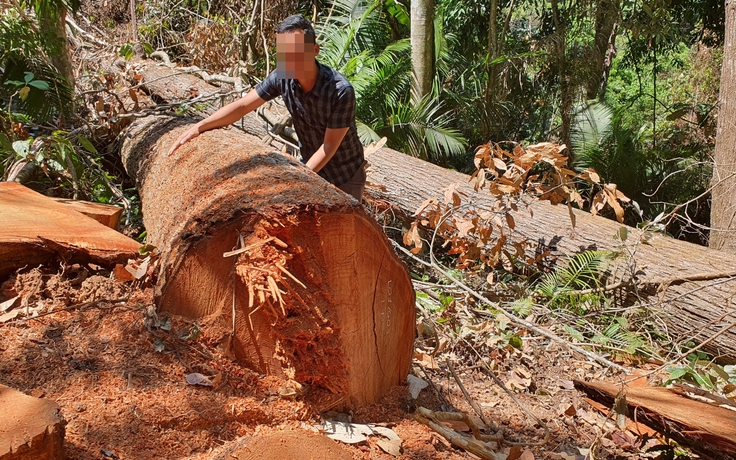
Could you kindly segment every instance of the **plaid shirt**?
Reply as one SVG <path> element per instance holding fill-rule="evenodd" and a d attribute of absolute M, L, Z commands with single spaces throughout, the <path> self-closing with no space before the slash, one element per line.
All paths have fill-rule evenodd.
<path fill-rule="evenodd" d="M 266 79 L 256 86 L 255 90 L 260 97 L 267 101 L 281 95 L 286 106 L 292 116 L 294 127 L 299 139 L 302 161 L 306 163 L 317 150 L 323 145 L 326 129 L 350 128 L 332 158 L 317 174 L 338 187 L 350 180 L 364 161 L 363 147 L 358 137 L 355 119 L 355 108 L 356 102 L 354 89 L 345 77 L 333 69 L 317 62 L 318 76 L 314 88 L 306 94 L 297 80 L 281 78 L 276 71 L 271 72 Z"/>

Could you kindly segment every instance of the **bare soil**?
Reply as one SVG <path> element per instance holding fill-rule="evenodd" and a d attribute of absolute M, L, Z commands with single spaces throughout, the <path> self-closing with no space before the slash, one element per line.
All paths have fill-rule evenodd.
<path fill-rule="evenodd" d="M 115 280 L 109 272 L 74 265 L 63 270 L 35 267 L 5 281 L 0 292 L 0 301 L 21 295 L 21 315 L 0 325 L 0 382 L 33 396 L 57 401 L 66 420 L 66 450 L 69 459 L 196 459 L 225 458 L 223 452 L 238 445 L 261 452 L 256 457 L 231 453 L 229 458 L 289 458 L 288 449 L 298 446 L 304 452 L 323 452 L 313 458 L 393 459 L 381 449 L 373 437 L 358 445 L 342 445 L 316 434 L 321 412 L 329 410 L 330 393 L 317 387 L 305 388 L 302 395 L 287 392 L 288 382 L 258 374 L 221 354 L 213 337 L 221 337 L 220 331 L 209 331 L 206 317 L 198 322 L 182 317 L 157 318 L 149 289 Z M 541 446 L 513 447 L 489 444 L 489 449 L 509 455 L 510 460 L 528 450 L 522 458 L 583 459 L 593 445 L 597 459 L 656 458 L 654 454 L 643 455 L 634 433 L 618 431 L 603 423 L 604 416 L 593 410 L 571 386 L 572 378 L 615 380 L 602 368 L 540 338 L 526 337 L 522 350 L 499 349 L 487 357 L 496 362 L 498 378 L 511 388 L 521 406 L 481 371 L 473 349 L 435 355 L 436 361 L 452 360 L 458 376 L 491 425 L 504 429 L 506 440 L 539 444 L 545 435 L 541 422 L 551 431 L 548 442 Z M 432 383 L 413 401 L 406 385 L 394 387 L 381 402 L 350 413 L 353 422 L 378 424 L 393 429 L 403 440 L 401 459 L 458 459 L 475 457 L 453 446 L 436 432 L 414 420 L 413 413 L 419 405 L 435 411 L 474 411 L 447 370 L 431 369 L 435 362 L 419 354 L 412 372 Z M 184 375 L 199 373 L 209 378 L 213 386 L 189 385 Z M 202 334 L 193 341 L 192 332 L 201 327 Z M 41 315 L 36 318 L 26 317 L 26 313 Z"/>

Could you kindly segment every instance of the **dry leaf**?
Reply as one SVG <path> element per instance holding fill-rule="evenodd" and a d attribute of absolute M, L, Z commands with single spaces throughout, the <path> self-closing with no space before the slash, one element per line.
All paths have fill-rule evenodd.
<path fill-rule="evenodd" d="M 213 386 L 213 382 L 209 378 L 204 375 L 200 373 L 191 373 L 185 375 L 185 379 L 188 384 L 193 385 L 209 386 Z"/>
<path fill-rule="evenodd" d="M 429 385 L 426 381 L 413 375 L 407 375 L 407 380 L 409 387 L 409 389 L 412 399 L 417 399 L 421 391 Z"/>
<path fill-rule="evenodd" d="M 8 313 L 4 314 L 0 317 L 0 323 L 4 323 L 13 319 L 17 317 L 21 310 L 19 308 Z"/>
<path fill-rule="evenodd" d="M 574 405 L 572 403 L 564 412 L 565 415 L 569 417 L 571 417 L 577 414 L 577 411 Z"/>
<path fill-rule="evenodd" d="M 414 246 L 414 248 L 410 250 L 413 254 L 417 254 L 421 251 L 423 244 L 417 227 L 418 223 L 416 222 L 412 222 L 410 230 L 404 235 L 403 240 L 404 244 L 408 246 Z"/>
<path fill-rule="evenodd" d="M 116 280 L 123 281 L 133 281 L 136 279 L 130 271 L 125 267 L 121 264 L 116 264 L 113 270 L 113 275 Z"/>
<path fill-rule="evenodd" d="M 372 426 L 373 433 L 382 437 L 376 441 L 377 445 L 383 450 L 393 456 L 399 456 L 401 453 L 402 440 L 394 431 L 386 427 Z"/>
<path fill-rule="evenodd" d="M 146 275 L 148 269 L 148 265 L 151 259 L 149 256 L 144 259 L 140 261 L 133 260 L 129 261 L 125 268 L 135 279 L 140 279 Z"/>
<path fill-rule="evenodd" d="M 367 436 L 373 432 L 368 425 L 347 423 L 348 422 L 330 421 L 325 421 L 325 422 L 322 428 L 323 432 L 331 439 L 349 444 L 354 444 L 363 442 L 367 440 Z"/>
<path fill-rule="evenodd" d="M 439 369 L 439 366 L 433 356 L 423 353 L 419 353 L 415 352 L 414 357 L 423 367 L 431 369 Z"/>
<path fill-rule="evenodd" d="M 505 459 L 508 460 L 516 460 L 520 458 L 522 453 L 521 447 L 517 446 L 514 446 L 510 448 L 507 458 Z"/>
<path fill-rule="evenodd" d="M 468 235 L 468 233 L 474 229 L 475 225 L 472 220 L 459 219 L 455 219 L 455 226 L 458 231 L 458 236 L 462 238 Z"/>
<path fill-rule="evenodd" d="M 521 455 L 519 458 L 519 460 L 534 460 L 535 458 L 534 454 L 529 450 L 525 450 Z"/>
<path fill-rule="evenodd" d="M 11 309 L 16 306 L 16 305 L 20 299 L 20 296 L 16 296 L 12 298 L 1 303 L 0 304 L 0 312 L 5 312 Z"/>

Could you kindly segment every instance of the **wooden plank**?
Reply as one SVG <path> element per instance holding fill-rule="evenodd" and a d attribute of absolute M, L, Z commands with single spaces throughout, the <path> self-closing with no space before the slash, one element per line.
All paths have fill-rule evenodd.
<path fill-rule="evenodd" d="M 64 420 L 61 414 L 59 406 L 53 401 L 35 398 L 0 384 L 0 413 L 2 417 L 0 424 L 0 460 L 64 460 Z"/>
<path fill-rule="evenodd" d="M 117 230 L 120 219 L 123 209 L 122 207 L 101 203 L 97 203 L 93 202 L 54 197 L 52 199 L 57 202 L 70 207 L 76 211 L 81 213 L 114 230 Z"/>
<path fill-rule="evenodd" d="M 626 397 L 629 413 L 636 413 L 636 421 L 645 423 L 661 433 L 674 439 L 710 459 L 736 459 L 736 412 L 680 396 L 665 388 L 657 387 L 626 387 Z M 621 388 L 610 383 L 574 381 L 576 388 L 584 392 L 592 399 L 611 407 Z"/>
<path fill-rule="evenodd" d="M 0 182 L 0 280 L 19 268 L 45 263 L 55 258 L 59 258 L 69 263 L 93 263 L 104 266 L 113 266 L 117 263 L 123 263 L 136 256 L 140 243 L 111 229 L 63 204 L 58 203 L 20 184 L 12 182 Z"/>

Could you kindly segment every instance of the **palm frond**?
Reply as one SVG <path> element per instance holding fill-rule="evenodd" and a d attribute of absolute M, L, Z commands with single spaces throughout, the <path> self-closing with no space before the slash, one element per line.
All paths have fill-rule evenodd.
<path fill-rule="evenodd" d="M 591 102 L 583 104 L 574 117 L 574 124 L 571 131 L 571 138 L 572 148 L 575 153 L 576 162 L 574 166 L 579 169 L 584 169 L 590 167 L 595 168 L 596 157 L 602 149 L 603 145 L 613 132 L 613 122 L 614 112 L 610 107 L 601 102 Z"/>
<path fill-rule="evenodd" d="M 605 277 L 610 262 L 619 256 L 619 252 L 604 250 L 589 250 L 569 258 L 565 265 L 544 276 L 537 287 L 535 293 L 553 299 L 570 292 L 600 287 Z"/>

